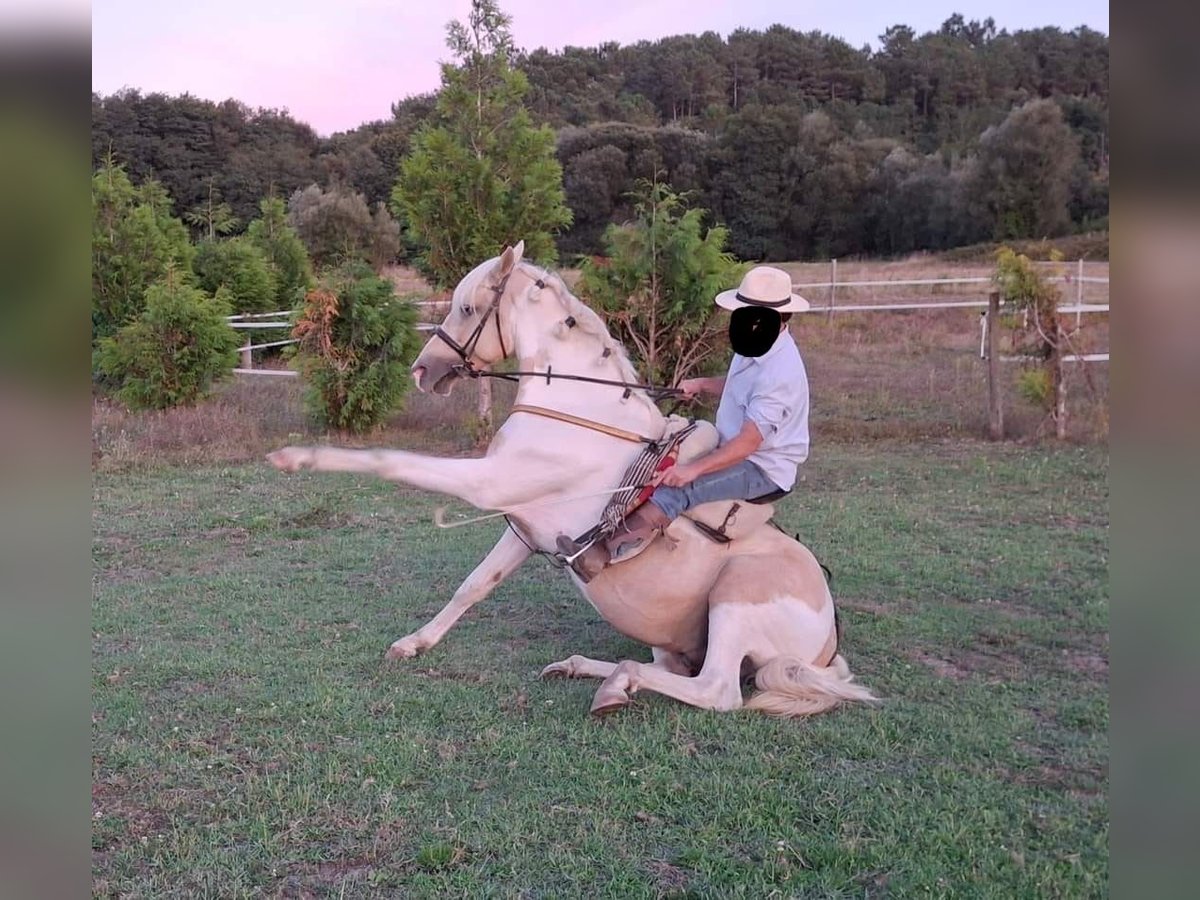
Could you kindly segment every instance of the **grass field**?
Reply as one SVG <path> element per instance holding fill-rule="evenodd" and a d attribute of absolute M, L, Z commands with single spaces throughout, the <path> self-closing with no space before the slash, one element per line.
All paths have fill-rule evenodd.
<path fill-rule="evenodd" d="M 1108 452 L 1101 446 L 991 445 L 936 427 L 920 441 L 823 439 L 779 516 L 832 570 L 845 630 L 843 650 L 860 679 L 887 700 L 879 709 L 850 708 L 806 722 L 701 712 L 649 694 L 615 717 L 595 722 L 586 713 L 595 682 L 538 681 L 540 666 L 576 652 L 603 658 L 648 657 L 601 622 L 559 572 L 533 559 L 425 657 L 385 664 L 387 644 L 430 618 L 498 535 L 495 527 L 439 532 L 429 522 L 438 499 L 356 477 L 279 474 L 247 459 L 263 444 L 304 426 L 286 404 L 234 393 L 262 415 L 261 431 L 180 450 L 189 435 L 206 436 L 203 410 L 190 419 L 132 419 L 102 408 L 95 429 L 93 664 L 93 883 L 96 896 L 277 897 L 1100 897 L 1108 888 Z M 850 424 L 859 413 L 853 405 L 824 415 Z"/>

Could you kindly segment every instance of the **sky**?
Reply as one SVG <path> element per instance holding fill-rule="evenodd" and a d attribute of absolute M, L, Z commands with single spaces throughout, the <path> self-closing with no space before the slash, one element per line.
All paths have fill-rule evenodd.
<path fill-rule="evenodd" d="M 388 118 L 393 101 L 439 88 L 439 62 L 450 58 L 445 43 L 447 22 L 466 19 L 470 0 L 202 0 L 194 4 L 167 0 L 94 0 L 92 7 L 92 90 L 106 95 L 127 87 L 147 92 L 184 93 L 216 101 L 233 97 L 253 107 L 285 109 L 323 135 L 353 129 L 364 122 Z M 593 46 L 612 40 L 624 45 L 674 35 L 715 31 L 724 37 L 738 28 L 761 30 L 778 23 L 803 31 L 816 30 L 841 37 L 853 46 L 878 46 L 878 36 L 893 24 L 906 24 L 919 34 L 936 29 L 953 13 L 981 21 L 991 15 L 998 27 L 1012 31 L 1051 25 L 1070 30 L 1082 25 L 1109 34 L 1108 0 L 912 0 L 904 5 L 891 0 L 579 0 L 500 0 L 501 9 L 511 16 L 514 42 L 521 49 Z"/>

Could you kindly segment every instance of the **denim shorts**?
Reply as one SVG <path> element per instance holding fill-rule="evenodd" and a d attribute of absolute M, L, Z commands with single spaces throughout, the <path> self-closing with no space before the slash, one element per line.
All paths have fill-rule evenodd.
<path fill-rule="evenodd" d="M 749 500 L 779 491 L 779 486 L 769 479 L 757 465 L 746 459 L 735 465 L 703 475 L 683 487 L 658 486 L 649 500 L 673 520 L 688 509 L 701 504 L 721 500 Z"/>

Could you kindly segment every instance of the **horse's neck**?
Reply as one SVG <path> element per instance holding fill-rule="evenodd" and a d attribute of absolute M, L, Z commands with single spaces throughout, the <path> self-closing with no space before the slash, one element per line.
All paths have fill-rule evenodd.
<path fill-rule="evenodd" d="M 561 378 L 523 377 L 516 398 L 516 403 L 547 408 L 616 426 L 650 437 L 661 436 L 665 422 L 660 410 L 640 391 L 627 392 L 618 385 L 592 383 Z M 629 374 L 623 371 L 615 353 L 604 356 L 602 338 L 581 331 L 569 330 L 562 337 L 554 333 L 554 326 L 542 322 L 541 327 L 518 334 L 517 349 L 520 372 L 549 372 L 553 375 L 574 375 L 620 382 L 629 382 Z M 546 303 L 559 301 L 547 299 Z"/>

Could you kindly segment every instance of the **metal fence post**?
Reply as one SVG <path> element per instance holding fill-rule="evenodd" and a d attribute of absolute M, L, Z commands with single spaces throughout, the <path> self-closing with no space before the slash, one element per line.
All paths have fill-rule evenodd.
<path fill-rule="evenodd" d="M 1076 330 L 1078 330 L 1081 324 L 1082 305 L 1083 295 L 1083 280 L 1084 274 L 1083 259 L 1079 258 L 1077 265 L 1076 292 Z"/>
<path fill-rule="evenodd" d="M 837 267 L 837 259 L 831 259 L 831 266 L 830 289 L 827 316 L 827 322 L 832 322 L 832 317 L 836 299 Z"/>

